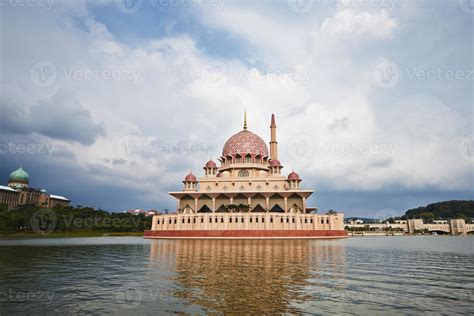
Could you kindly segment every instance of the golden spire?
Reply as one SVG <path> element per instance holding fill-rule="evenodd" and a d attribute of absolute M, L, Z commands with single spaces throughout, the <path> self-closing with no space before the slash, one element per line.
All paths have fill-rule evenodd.
<path fill-rule="evenodd" d="M 244 109 L 244 130 L 247 130 L 247 126 L 246 115 L 246 109 Z"/>

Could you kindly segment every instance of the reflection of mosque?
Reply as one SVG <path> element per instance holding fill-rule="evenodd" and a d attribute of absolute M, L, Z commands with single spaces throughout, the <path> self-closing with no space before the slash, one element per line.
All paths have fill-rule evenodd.
<path fill-rule="evenodd" d="M 340 278 L 344 274 L 345 264 L 345 249 L 343 243 L 327 241 L 287 240 L 177 240 L 173 241 L 152 241 L 150 264 L 152 268 L 160 268 L 158 263 L 174 259 L 175 275 L 171 281 L 175 284 L 172 295 L 187 304 L 200 305 L 205 311 L 221 313 L 295 313 L 300 312 L 294 303 L 300 304 L 310 300 L 308 289 L 325 285 L 317 283 L 319 273 L 328 267 L 339 271 L 332 278 Z M 326 279 L 332 277 L 324 274 Z M 330 282 L 339 283 L 334 279 Z"/>

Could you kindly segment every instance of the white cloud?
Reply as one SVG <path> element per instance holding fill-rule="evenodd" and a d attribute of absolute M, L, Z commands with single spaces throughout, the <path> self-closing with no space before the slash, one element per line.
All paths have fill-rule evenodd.
<path fill-rule="evenodd" d="M 140 190 L 149 201 L 163 202 L 165 187 L 180 190 L 182 177 L 191 168 L 198 174 L 209 155 L 216 159 L 225 140 L 241 128 L 243 107 L 248 109 L 250 129 L 268 140 L 270 113 L 276 113 L 281 156 L 287 172 L 294 167 L 302 177 L 331 188 L 356 190 L 365 189 L 374 190 L 394 185 L 410 188 L 432 187 L 454 189 L 470 188 L 465 176 L 472 166 L 461 160 L 456 148 L 459 137 L 458 127 L 467 124 L 467 120 L 437 99 L 413 96 L 403 97 L 397 104 L 378 104 L 373 97 L 377 91 L 372 78 L 372 56 L 367 55 L 365 60 L 352 57 L 352 49 L 360 49 L 372 41 L 387 40 L 394 36 L 398 27 L 397 19 L 383 10 L 373 13 L 342 10 L 327 18 L 319 30 L 314 23 L 286 22 L 270 14 L 265 15 L 245 9 L 200 12 L 201 18 L 214 28 L 239 35 L 243 41 L 250 43 L 257 59 L 269 67 L 250 67 L 243 61 L 232 59 L 213 59 L 200 50 L 193 39 L 186 35 L 174 36 L 148 41 L 132 47 L 120 41 L 82 8 L 78 11 L 53 11 L 37 15 L 26 10 L 4 15 L 13 32 L 7 34 L 2 52 L 7 61 L 1 87 L 4 94 L 19 104 L 32 104 L 49 99 L 59 91 L 74 91 L 79 103 L 88 111 L 95 122 L 102 122 L 106 133 L 90 146 L 61 143 L 65 150 L 70 150 L 86 170 L 103 169 L 116 184 Z M 58 69 L 58 80 L 49 88 L 39 88 L 31 83 L 29 69 L 38 59 L 51 60 Z M 132 71 L 139 74 L 137 80 L 92 79 L 88 80 L 65 78 L 64 73 L 73 67 L 89 71 L 99 70 Z M 292 70 L 300 64 L 310 79 L 303 83 Z M 87 29 L 77 27 L 69 14 L 77 14 Z M 290 150 L 309 141 L 312 148 L 300 148 L 299 158 Z M 90 178 L 97 182 L 106 181 L 102 173 L 91 172 Z M 27 18 L 32 21 L 26 25 L 21 21 Z M 209 72 L 217 69 L 216 76 Z"/>
<path fill-rule="evenodd" d="M 367 36 L 384 39 L 392 38 L 397 27 L 397 22 L 394 18 L 390 17 L 386 10 L 381 10 L 377 13 L 373 14 L 369 12 L 358 12 L 347 9 L 339 11 L 333 16 L 326 19 L 321 26 L 320 31 L 326 33 L 330 36 L 335 36 L 348 38 L 351 37 L 357 40 L 361 37 Z"/>

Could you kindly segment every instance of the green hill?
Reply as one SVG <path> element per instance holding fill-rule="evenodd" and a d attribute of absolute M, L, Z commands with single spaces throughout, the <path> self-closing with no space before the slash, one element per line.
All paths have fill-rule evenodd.
<path fill-rule="evenodd" d="M 446 219 L 463 218 L 467 221 L 474 217 L 474 200 L 453 200 L 451 201 L 447 201 L 435 203 L 430 204 L 424 207 L 420 207 L 408 210 L 402 218 L 402 219 L 417 218 L 422 218 L 425 222 L 429 222 L 435 219 Z"/>

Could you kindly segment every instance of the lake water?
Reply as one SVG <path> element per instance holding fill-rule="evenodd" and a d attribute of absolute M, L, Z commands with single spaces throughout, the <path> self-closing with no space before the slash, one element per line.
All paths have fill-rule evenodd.
<path fill-rule="evenodd" d="M 0 240 L 0 315 L 21 314 L 121 314 L 130 315 L 189 313 L 245 313 L 378 314 L 474 314 L 474 237 L 435 237 L 368 237 L 337 240 L 150 240 L 132 237 L 13 240 Z"/>

